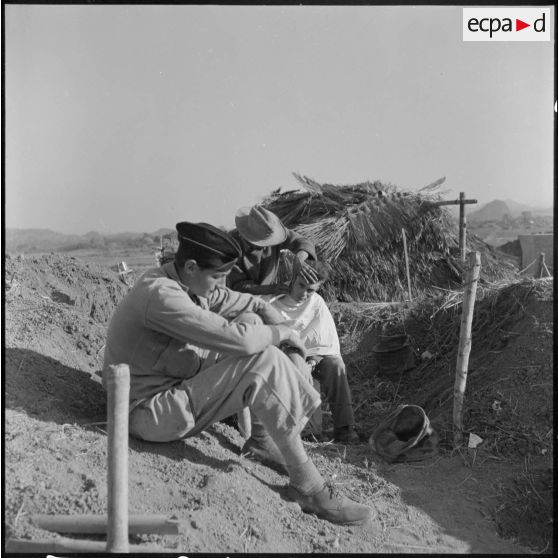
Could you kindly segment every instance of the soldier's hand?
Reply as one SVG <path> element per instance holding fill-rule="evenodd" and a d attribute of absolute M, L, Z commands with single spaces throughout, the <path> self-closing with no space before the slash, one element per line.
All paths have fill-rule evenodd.
<path fill-rule="evenodd" d="M 304 360 L 307 354 L 305 345 L 301 338 L 297 333 L 293 331 L 291 335 L 286 339 L 282 342 L 281 346 L 287 354 L 290 352 L 295 352 L 299 354 Z"/>
<path fill-rule="evenodd" d="M 289 326 L 285 324 L 279 324 L 275 326 L 279 332 L 280 337 L 277 343 L 278 347 L 287 353 L 292 352 L 298 352 L 305 360 L 306 356 L 306 349 L 303 341 L 299 334 Z"/>

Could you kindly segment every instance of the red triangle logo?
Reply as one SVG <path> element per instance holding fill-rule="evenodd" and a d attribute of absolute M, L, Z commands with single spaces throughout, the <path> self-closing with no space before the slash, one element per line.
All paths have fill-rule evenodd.
<path fill-rule="evenodd" d="M 516 31 L 519 31 L 525 28 L 530 26 L 530 24 L 526 23 L 525 22 L 521 20 L 516 18 Z"/>

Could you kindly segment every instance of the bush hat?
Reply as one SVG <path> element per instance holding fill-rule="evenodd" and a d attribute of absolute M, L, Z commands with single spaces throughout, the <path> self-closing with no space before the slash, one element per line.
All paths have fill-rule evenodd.
<path fill-rule="evenodd" d="M 420 461 L 436 454 L 438 438 L 424 410 L 419 405 L 399 405 L 396 410 L 385 418 L 375 430 L 370 438 L 369 443 L 377 454 L 384 458 L 389 463 Z"/>
<path fill-rule="evenodd" d="M 259 205 L 249 208 L 246 207 L 239 209 L 235 217 L 236 226 L 238 231 L 243 238 L 252 244 L 262 247 L 278 245 L 284 242 L 287 238 L 287 230 L 281 221 L 275 214 Z"/>
<path fill-rule="evenodd" d="M 176 224 L 176 229 L 178 234 L 179 246 L 179 250 L 187 249 L 190 257 L 196 261 L 201 268 L 213 268 L 219 271 L 225 271 L 231 269 L 241 255 L 242 251 L 238 243 L 226 232 L 210 224 L 202 223 L 181 222 Z"/>

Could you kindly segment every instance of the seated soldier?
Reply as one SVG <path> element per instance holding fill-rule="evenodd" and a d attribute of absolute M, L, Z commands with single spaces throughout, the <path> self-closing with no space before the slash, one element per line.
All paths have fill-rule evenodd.
<path fill-rule="evenodd" d="M 286 325 L 279 323 L 278 312 L 260 298 L 232 291 L 221 285 L 240 254 L 240 246 L 225 232 L 206 223 L 177 223 L 179 246 L 175 260 L 145 272 L 116 308 L 109 324 L 104 359 L 104 371 L 110 365 L 125 363 L 130 367 L 130 433 L 144 440 L 164 442 L 197 435 L 213 424 L 247 407 L 263 424 L 269 439 L 262 449 L 287 470 L 290 480 L 288 493 L 305 511 L 335 523 L 344 524 L 360 523 L 370 517 L 371 509 L 338 494 L 322 477 L 305 451 L 300 436 L 301 430 L 320 403 L 319 394 L 278 346 L 286 343 L 304 353 L 304 347 L 297 335 Z M 245 312 L 257 313 L 265 324 L 255 325 L 232 320 Z M 211 351 L 220 358 L 207 358 Z"/>
<path fill-rule="evenodd" d="M 310 365 L 312 376 L 319 380 L 322 391 L 325 395 L 331 410 L 334 429 L 334 440 L 341 443 L 359 443 L 359 437 L 356 431 L 350 391 L 347 379 L 346 369 L 340 353 L 340 346 L 335 324 L 332 316 L 323 298 L 316 291 L 323 285 L 329 274 L 324 264 L 310 259 L 307 264 L 315 270 L 318 278 L 317 282 L 309 282 L 299 273 L 293 277 L 288 295 L 263 296 L 281 313 L 286 323 L 301 335 L 307 351 L 307 361 Z"/>

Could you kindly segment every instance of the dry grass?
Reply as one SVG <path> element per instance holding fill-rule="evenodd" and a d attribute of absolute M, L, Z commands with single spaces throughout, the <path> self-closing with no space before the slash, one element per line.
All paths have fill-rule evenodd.
<path fill-rule="evenodd" d="M 422 406 L 429 415 L 440 419 L 442 441 L 451 440 L 451 418 L 447 415 L 451 409 L 455 366 L 459 340 L 462 291 L 440 291 L 438 296 L 400 304 L 332 304 L 331 309 L 337 325 L 346 362 L 350 370 L 351 386 L 359 423 L 369 430 L 378 422 L 378 418 L 401 402 L 413 403 Z M 552 297 L 552 280 L 523 279 L 517 282 L 479 285 L 472 327 L 473 340 L 468 383 L 485 373 L 489 357 L 496 355 L 517 335 L 512 331 L 515 325 L 525 317 L 525 305 L 535 293 L 539 298 Z M 414 369 L 394 378 L 378 376 L 372 347 L 381 335 L 403 334 L 409 335 L 417 364 Z M 486 411 L 477 406 L 486 404 L 480 394 L 472 394 L 468 399 L 465 418 L 481 436 L 485 432 L 478 418 Z M 493 432 L 496 443 L 500 442 L 502 447 L 520 447 L 521 435 L 508 429 Z M 503 444 L 504 438 L 515 438 L 515 444 Z M 506 404 L 504 412 L 512 412 L 513 404 Z M 533 434 L 525 432 L 523 438 L 528 437 L 533 445 Z M 446 437 L 443 425 L 448 425 Z M 486 425 L 489 430 L 494 430 L 493 425 Z M 420 358 L 427 352 L 431 357 Z M 514 424 L 516 429 L 521 427 L 520 423 Z"/>
<path fill-rule="evenodd" d="M 490 496 L 491 504 L 488 511 L 495 524 L 501 537 L 518 539 L 521 543 L 529 546 L 539 553 L 553 554 L 553 474 L 551 469 L 543 469 L 534 467 L 531 459 L 526 455 L 523 469 L 520 474 L 496 483 Z M 537 525 L 537 529 L 533 529 L 533 525 Z"/>
<path fill-rule="evenodd" d="M 525 460 L 521 472 L 504 474 L 486 497 L 490 516 L 504 538 L 513 538 L 539 552 L 551 553 L 553 508 L 551 463 L 553 447 L 552 410 L 552 369 L 546 355 L 550 354 L 550 330 L 531 356 L 522 356 L 515 369 L 514 355 L 529 341 L 513 346 L 519 331 L 531 326 L 534 317 L 531 313 L 533 301 L 552 301 L 553 279 L 538 280 L 525 278 L 516 281 L 479 285 L 473 323 L 473 341 L 470 359 L 464 420 L 465 430 L 479 435 L 484 441 L 475 454 L 477 466 L 485 462 L 510 465 Z M 340 334 L 343 353 L 348 368 L 357 425 L 368 435 L 399 403 L 415 403 L 425 408 L 440 438 L 441 454 L 451 451 L 453 438 L 452 415 L 453 389 L 463 295 L 462 291 L 438 290 L 438 296 L 400 304 L 329 304 Z M 371 347 L 381 334 L 407 333 L 411 337 L 418 365 L 412 370 L 397 377 L 380 377 Z M 499 354 L 508 352 L 505 368 L 492 368 L 492 363 L 499 363 Z M 471 467 L 471 457 L 465 449 L 465 466 Z M 426 351 L 434 356 L 421 360 L 420 355 Z"/>

